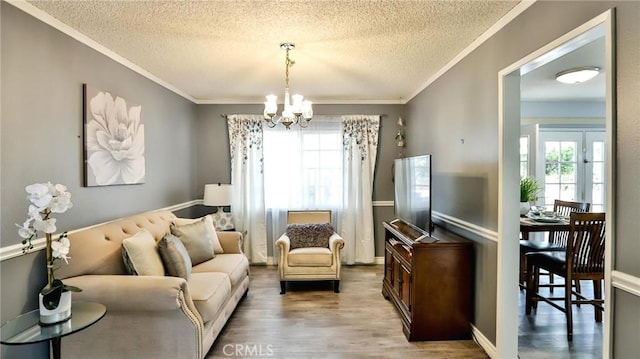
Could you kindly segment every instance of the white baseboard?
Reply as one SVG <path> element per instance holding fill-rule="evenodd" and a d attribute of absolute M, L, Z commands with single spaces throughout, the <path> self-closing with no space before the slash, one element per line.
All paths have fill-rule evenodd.
<path fill-rule="evenodd" d="M 478 328 L 471 324 L 472 331 L 472 335 L 475 342 L 486 352 L 489 357 L 493 359 L 497 359 L 497 351 L 496 347 Z"/>

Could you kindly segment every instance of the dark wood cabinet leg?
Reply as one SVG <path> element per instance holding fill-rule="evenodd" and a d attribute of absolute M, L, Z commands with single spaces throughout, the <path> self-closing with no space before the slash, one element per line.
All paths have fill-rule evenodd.
<path fill-rule="evenodd" d="M 339 293 L 339 285 L 340 281 L 339 280 L 335 280 L 333 281 L 334 287 L 334 293 Z"/>
<path fill-rule="evenodd" d="M 285 294 L 286 292 L 286 281 L 280 281 L 281 290 L 280 294 Z"/>

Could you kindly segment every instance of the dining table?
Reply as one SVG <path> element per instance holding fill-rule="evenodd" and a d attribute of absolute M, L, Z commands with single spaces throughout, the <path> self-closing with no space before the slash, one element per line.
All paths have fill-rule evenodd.
<path fill-rule="evenodd" d="M 520 227 L 521 237 L 524 241 L 529 239 L 529 233 L 534 232 L 568 231 L 570 230 L 569 218 L 561 217 L 528 216 L 527 216 L 520 216 Z"/>

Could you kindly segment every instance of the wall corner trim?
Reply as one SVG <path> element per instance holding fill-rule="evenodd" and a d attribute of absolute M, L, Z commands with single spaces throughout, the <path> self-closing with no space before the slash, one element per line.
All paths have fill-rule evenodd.
<path fill-rule="evenodd" d="M 0 262 L 9 259 L 36 252 L 45 249 L 45 238 L 32 239 L 33 249 L 26 253 L 22 252 L 23 245 L 19 243 L 5 247 L 0 247 Z M 150 211 L 150 212 L 163 211 L 175 211 L 203 203 L 201 199 L 186 202 Z M 113 220 L 108 221 L 69 231 L 68 234 L 72 234 L 84 230 L 122 219 L 121 217 Z"/>

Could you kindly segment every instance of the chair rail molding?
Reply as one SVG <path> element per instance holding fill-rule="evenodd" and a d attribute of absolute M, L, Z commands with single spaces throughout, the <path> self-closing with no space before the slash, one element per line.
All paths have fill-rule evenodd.
<path fill-rule="evenodd" d="M 432 213 L 433 218 L 453 226 L 466 233 L 481 237 L 481 238 L 495 242 L 498 242 L 498 234 L 496 231 L 492 230 L 486 228 L 463 220 L 446 214 L 434 211 Z"/>
<path fill-rule="evenodd" d="M 23 253 L 23 246 L 21 243 L 0 248 L 0 262 L 9 259 L 21 256 L 23 255 L 37 252 L 45 248 L 45 238 L 43 237 L 32 241 L 33 247 L 28 253 Z M 195 205 L 202 204 L 202 199 L 186 202 L 150 211 L 148 212 L 163 211 L 174 211 L 190 207 Z M 68 234 L 71 234 L 95 227 L 118 220 L 123 218 L 118 218 L 112 220 L 69 231 Z"/>
<path fill-rule="evenodd" d="M 612 286 L 619 289 L 632 294 L 636 296 L 640 297 L 640 278 L 614 269 L 611 273 Z"/>

